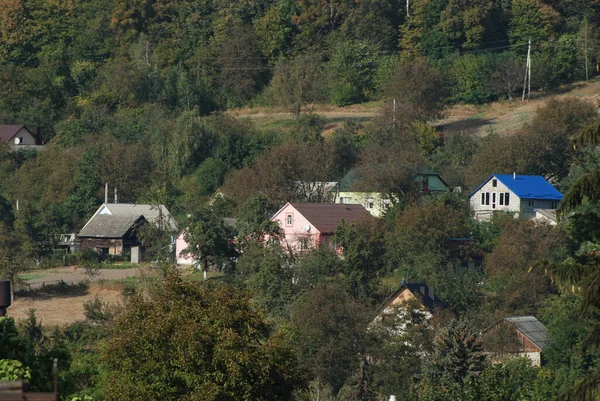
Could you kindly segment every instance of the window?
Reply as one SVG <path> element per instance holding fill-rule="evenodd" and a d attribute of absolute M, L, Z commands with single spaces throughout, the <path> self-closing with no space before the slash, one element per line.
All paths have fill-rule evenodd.
<path fill-rule="evenodd" d="M 528 206 L 531 207 L 535 207 L 535 200 L 533 199 L 528 199 Z"/>
<path fill-rule="evenodd" d="M 497 187 L 497 179 L 493 179 L 492 181 L 492 185 L 493 187 Z"/>
<path fill-rule="evenodd" d="M 374 201 L 371 199 L 370 198 L 367 202 L 367 209 L 373 209 L 374 207 Z"/>
<path fill-rule="evenodd" d="M 552 201 L 551 204 L 550 208 L 552 209 L 556 209 L 558 205 L 558 201 Z"/>
<path fill-rule="evenodd" d="M 509 203 L 510 197 L 509 199 L 510 193 L 506 192 L 504 197 L 505 205 L 508 206 L 509 204 Z"/>
<path fill-rule="evenodd" d="M 498 195 L 494 192 L 493 194 L 492 192 L 492 208 L 496 209 L 496 195 Z"/>
<path fill-rule="evenodd" d="M 293 224 L 293 214 L 286 214 L 286 226 L 292 226 Z"/>
<path fill-rule="evenodd" d="M 350 198 L 346 197 L 340 197 L 340 203 L 343 204 L 347 204 L 349 203 L 348 200 Z"/>
<path fill-rule="evenodd" d="M 500 205 L 504 205 L 504 193 L 500 193 L 499 198 L 499 203 Z"/>
<path fill-rule="evenodd" d="M 490 203 L 490 194 L 488 191 L 486 194 L 486 205 L 489 205 Z"/>
<path fill-rule="evenodd" d="M 485 193 L 482 192 L 481 195 L 481 205 L 485 205 Z"/>
<path fill-rule="evenodd" d="M 269 237 L 269 244 L 275 246 L 275 245 L 279 245 L 279 239 L 275 237 L 271 237 L 270 239 Z"/>
<path fill-rule="evenodd" d="M 303 250 L 308 250 L 308 239 L 306 238 L 300 238 L 299 242 L 300 244 L 300 250 L 305 251 Z"/>

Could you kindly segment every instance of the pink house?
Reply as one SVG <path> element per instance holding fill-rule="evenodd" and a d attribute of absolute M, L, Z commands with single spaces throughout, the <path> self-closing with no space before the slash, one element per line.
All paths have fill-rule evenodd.
<path fill-rule="evenodd" d="M 184 228 L 179 234 L 176 239 L 176 263 L 179 265 L 194 265 L 196 262 L 194 258 L 190 255 L 184 254 L 188 247 L 188 244 L 185 239 L 186 230 Z"/>
<path fill-rule="evenodd" d="M 368 221 L 374 219 L 362 205 L 352 204 L 310 203 L 288 203 L 270 219 L 279 223 L 282 230 L 282 245 L 288 247 L 294 251 L 299 252 L 309 250 L 328 243 L 331 236 L 343 220 L 347 223 L 354 223 Z"/>

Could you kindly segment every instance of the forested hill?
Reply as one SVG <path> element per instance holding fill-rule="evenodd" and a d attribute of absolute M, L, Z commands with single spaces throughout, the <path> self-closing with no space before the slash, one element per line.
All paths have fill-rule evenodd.
<path fill-rule="evenodd" d="M 244 105 L 284 105 L 296 107 L 307 101 L 331 102 L 344 105 L 380 98 L 399 60 L 424 56 L 441 71 L 450 90 L 448 102 L 480 103 L 514 94 L 522 84 L 527 41 L 532 39 L 532 89 L 544 89 L 586 76 L 595 72 L 600 16 L 600 0 L 225 0 L 220 1 L 200 0 L 79 0 L 57 1 L 33 0 L 1 0 L 0 5 L 0 121 L 42 126 L 46 142 L 58 131 L 73 130 L 74 119 L 96 131 L 91 116 L 155 104 L 170 112 L 197 109 L 201 114 Z"/>
<path fill-rule="evenodd" d="M 102 201 L 104 184 L 120 188 L 120 201 L 162 203 L 181 216 L 220 187 L 228 188 L 233 199 L 244 200 L 266 176 L 263 188 L 271 188 L 271 207 L 277 209 L 286 198 L 285 187 L 297 180 L 337 181 L 357 164 L 372 165 L 399 155 L 390 153 L 390 139 L 407 132 L 411 144 L 396 144 L 406 151 L 403 163 L 424 165 L 437 170 L 454 186 L 468 186 L 495 165 L 465 173 L 479 146 L 464 134 L 442 144 L 431 124 L 449 104 L 479 104 L 520 95 L 524 80 L 526 54 L 531 40 L 531 90 L 544 92 L 562 84 L 595 77 L 599 48 L 600 0 L 189 0 L 0 0 L 0 124 L 24 124 L 40 131 L 47 150 L 41 153 L 12 153 L 0 145 L 0 212 L 14 208 L 18 199 L 39 251 L 52 233 L 76 230 Z M 392 127 L 359 119 L 340 127 L 321 144 L 324 121 L 305 106 L 316 103 L 342 106 L 371 101 L 386 107 L 372 112 L 394 122 Z M 219 111 L 258 106 L 288 111 L 298 118 L 264 127 Z M 519 171 L 555 175 L 539 166 Z M 588 108 L 574 103 L 569 110 L 590 114 Z M 515 163 L 507 157 L 502 167 L 513 170 Z M 572 126 L 561 130 L 561 147 Z M 283 159 L 290 171 L 278 169 Z M 392 116 L 391 99 L 397 102 Z M 550 114 L 561 106 L 550 106 Z M 564 176 L 565 166 L 556 169 Z"/>

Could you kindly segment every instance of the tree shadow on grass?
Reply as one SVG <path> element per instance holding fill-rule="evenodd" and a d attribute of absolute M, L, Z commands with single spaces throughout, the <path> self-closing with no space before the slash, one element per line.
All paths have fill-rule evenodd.
<path fill-rule="evenodd" d="M 463 119 L 442 124 L 436 126 L 436 129 L 448 133 L 468 131 L 475 131 L 484 126 L 491 124 L 491 120 L 483 118 L 470 118 L 466 119 Z"/>
<path fill-rule="evenodd" d="M 39 300 L 55 298 L 61 298 L 83 296 L 87 295 L 89 291 L 89 283 L 83 282 L 70 284 L 61 280 L 60 281 L 48 283 L 44 283 L 38 286 L 32 287 L 15 291 L 15 298 L 30 298 Z"/>

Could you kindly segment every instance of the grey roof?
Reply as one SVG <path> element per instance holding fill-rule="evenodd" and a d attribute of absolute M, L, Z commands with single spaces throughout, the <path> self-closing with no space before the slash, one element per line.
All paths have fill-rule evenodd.
<path fill-rule="evenodd" d="M 78 235 L 78 237 L 109 238 L 121 238 L 137 223 L 145 220 L 142 215 L 115 215 L 99 214 L 91 218 Z"/>
<path fill-rule="evenodd" d="M 511 317 L 505 317 L 504 320 L 511 324 L 517 330 L 539 348 L 543 350 L 547 342 L 547 329 L 538 319 L 533 316 L 515 316 Z"/>
<path fill-rule="evenodd" d="M 105 208 L 109 213 L 107 214 L 118 215 L 143 216 L 149 222 L 156 226 L 158 225 L 158 221 L 160 217 L 161 213 L 166 223 L 167 221 L 168 229 L 175 232 L 178 228 L 177 224 L 166 207 L 163 205 L 137 204 L 132 204 L 118 203 L 114 204 L 106 203 L 101 206 L 95 214 L 98 215 Z M 102 214 L 107 213 L 103 211 Z"/>

